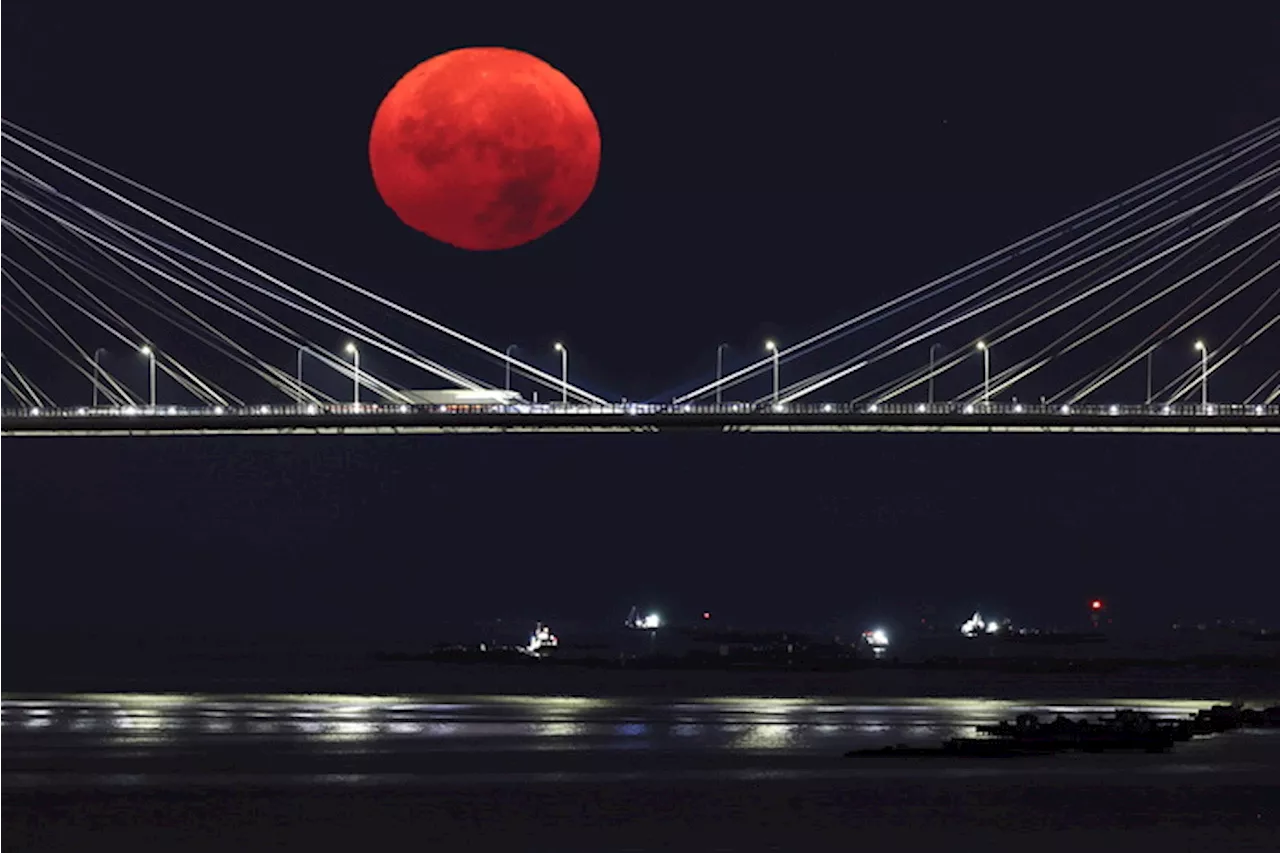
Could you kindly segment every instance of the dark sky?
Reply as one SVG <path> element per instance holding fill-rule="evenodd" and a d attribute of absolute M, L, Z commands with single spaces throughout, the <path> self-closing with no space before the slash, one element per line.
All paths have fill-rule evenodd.
<path fill-rule="evenodd" d="M 648 6 L 567 16 L 493 3 L 466 14 L 361 2 L 336 14 L 282 4 L 51 4 L 5 4 L 3 115 L 285 249 L 498 346 L 517 342 L 543 369 L 556 370 L 550 341 L 568 341 L 575 380 L 610 397 L 661 398 L 711 374 L 717 342 L 732 343 L 731 365 L 753 357 L 766 335 L 792 341 L 1000 247 L 1276 116 L 1280 15 L 1180 12 L 1162 3 L 1100 12 L 930 10 L 749 13 Z M 433 618 L 625 611 L 635 598 L 672 608 L 855 621 L 929 601 L 956 615 L 982 601 L 1052 619 L 1099 593 L 1158 619 L 1192 609 L 1251 611 L 1280 591 L 1259 561 L 1267 519 L 1280 515 L 1273 439 L 699 438 L 246 440 L 4 444 L 5 624 L 220 625 L 250 632 L 279 621 L 336 630 Z M 378 199 L 367 166 L 367 130 L 383 94 L 416 63 L 455 46 L 520 47 L 551 62 L 582 88 L 602 127 L 603 163 L 595 194 L 571 222 L 529 247 L 487 255 L 454 250 L 406 229 Z M 5 322 L 5 352 L 64 396 L 84 393 Z M 1268 373 L 1265 351 L 1220 387 L 1241 397 Z M 445 359 L 425 333 L 389 321 L 397 336 Z M 146 372 L 137 364 L 120 373 L 140 389 Z M 1205 572 L 1232 583 L 1202 588 Z"/>

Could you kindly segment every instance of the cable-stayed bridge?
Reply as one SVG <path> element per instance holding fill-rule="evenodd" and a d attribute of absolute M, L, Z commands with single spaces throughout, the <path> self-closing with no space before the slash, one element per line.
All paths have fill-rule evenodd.
<path fill-rule="evenodd" d="M 40 359 L 40 375 L 3 353 L 3 435 L 323 434 L 706 429 L 729 431 L 1009 431 L 1280 432 L 1280 119 L 1276 119 L 1008 246 L 794 343 L 762 341 L 758 359 L 724 371 L 726 345 L 709 342 L 716 372 L 661 401 L 612 400 L 571 382 L 570 351 L 556 343 L 557 368 L 543 370 L 507 348 L 494 347 L 235 228 L 6 120 L 3 126 L 3 306 L 5 331 L 58 357 Z M 52 366 L 83 389 L 83 400 L 45 393 Z M 141 390 L 121 380 L 122 364 L 132 371 L 145 362 L 149 381 Z M 412 330 L 412 346 L 387 334 L 389 322 Z M 350 394 L 344 399 L 318 377 L 341 376 Z M 1212 320 L 1219 333 L 1225 316 L 1233 328 L 1211 340 L 1201 332 Z M 531 400 L 510 390 L 513 377 L 532 391 Z M 377 371 L 361 366 L 361 354 L 377 353 Z"/>

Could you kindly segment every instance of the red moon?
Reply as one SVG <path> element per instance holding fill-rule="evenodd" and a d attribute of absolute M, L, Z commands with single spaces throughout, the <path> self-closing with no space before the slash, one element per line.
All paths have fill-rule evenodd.
<path fill-rule="evenodd" d="M 571 218 L 590 196 L 598 176 L 601 147 L 598 124 L 583 94 L 565 75 L 533 55 L 505 48 L 477 47 L 454 50 L 428 59 L 402 77 L 381 102 L 371 128 L 369 154 L 374 182 L 383 200 L 405 224 L 437 240 L 466 250 L 497 250 L 515 247 L 539 238 Z"/>

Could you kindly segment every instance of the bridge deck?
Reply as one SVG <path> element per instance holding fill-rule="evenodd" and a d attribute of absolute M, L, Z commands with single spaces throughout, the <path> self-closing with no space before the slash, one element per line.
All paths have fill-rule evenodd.
<path fill-rule="evenodd" d="M 0 420 L 0 434 L 7 437 L 30 436 L 297 435 L 491 433 L 632 433 L 682 431 L 748 432 L 1127 433 L 1280 433 L 1280 406 L 1217 406 L 1201 412 L 1198 408 L 1096 407 L 1065 410 L 1039 407 L 1003 407 L 989 411 L 901 406 L 868 408 L 821 406 L 781 411 L 725 407 L 679 408 L 635 407 L 523 407 L 519 410 L 486 409 L 442 410 L 437 407 L 368 406 L 358 410 L 350 405 L 331 407 L 264 407 L 236 411 L 165 408 L 150 410 L 82 409 L 47 411 L 5 412 Z"/>

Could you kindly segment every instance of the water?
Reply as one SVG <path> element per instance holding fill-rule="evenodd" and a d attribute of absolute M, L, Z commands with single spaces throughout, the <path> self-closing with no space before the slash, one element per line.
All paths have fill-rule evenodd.
<path fill-rule="evenodd" d="M 994 849 L 1066 849 L 1082 842 L 1111 847 L 1153 842 L 1176 849 L 1212 843 L 1218 849 L 1274 849 L 1280 834 L 1280 732 L 1235 733 L 1179 745 L 1170 755 L 1076 755 L 1002 760 L 843 759 L 844 750 L 895 743 L 932 744 L 1019 713 L 1098 715 L 1129 706 L 1166 718 L 1187 715 L 1206 703 L 1181 700 L 1121 700 L 1045 703 L 967 699 L 714 698 L 634 699 L 513 696 L 197 695 L 12 695 L 3 702 L 5 849 L 332 849 L 412 840 L 417 844 L 500 844 L 523 850 L 782 849 L 844 847 L 850 836 L 896 844 L 947 844 L 948 833 L 964 830 Z"/>

